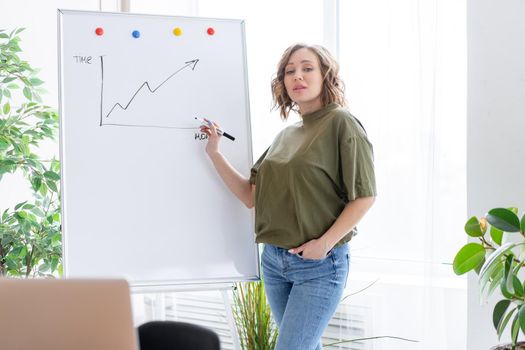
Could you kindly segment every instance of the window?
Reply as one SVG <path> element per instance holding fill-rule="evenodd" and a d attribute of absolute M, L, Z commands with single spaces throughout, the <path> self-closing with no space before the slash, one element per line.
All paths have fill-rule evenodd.
<path fill-rule="evenodd" d="M 442 349 L 465 348 L 463 336 L 466 332 L 466 281 L 454 275 L 450 265 L 458 248 L 464 243 L 463 226 L 466 212 L 466 3 L 452 1 L 374 0 L 365 2 L 340 1 L 340 58 L 350 109 L 364 124 L 374 146 L 378 191 L 377 202 L 359 226 L 361 232 L 352 243 L 353 264 L 349 284 L 357 289 L 379 279 L 375 285 L 354 298 L 352 306 L 376 297 L 371 306 L 373 329 L 367 329 L 368 335 L 389 334 L 421 340 L 424 349 Z M 387 349 L 412 349 L 409 344 L 389 341 Z"/>

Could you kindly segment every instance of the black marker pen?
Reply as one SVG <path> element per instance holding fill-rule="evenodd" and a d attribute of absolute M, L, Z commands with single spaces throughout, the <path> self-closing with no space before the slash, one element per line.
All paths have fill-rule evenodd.
<path fill-rule="evenodd" d="M 233 141 L 235 140 L 235 137 L 225 132 L 221 129 L 220 128 L 216 128 L 217 133 Z M 209 126 L 213 122 L 209 121 L 207 122 L 203 119 L 196 117 L 194 118 L 202 123 L 202 125 Z"/>

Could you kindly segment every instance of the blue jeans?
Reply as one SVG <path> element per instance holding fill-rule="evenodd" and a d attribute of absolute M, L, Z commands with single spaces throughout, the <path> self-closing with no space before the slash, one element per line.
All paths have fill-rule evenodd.
<path fill-rule="evenodd" d="M 271 245 L 265 244 L 262 256 L 262 268 L 266 295 L 279 331 L 275 350 L 322 350 L 320 339 L 339 303 L 345 286 L 349 268 L 349 252 L 347 244 L 332 249 L 323 260 L 311 260 L 295 254 L 290 253 L 285 249 Z"/>

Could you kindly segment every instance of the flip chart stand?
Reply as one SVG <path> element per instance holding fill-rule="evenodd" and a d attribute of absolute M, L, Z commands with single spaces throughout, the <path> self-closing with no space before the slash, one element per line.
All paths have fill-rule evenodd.
<path fill-rule="evenodd" d="M 233 314 L 232 307 L 228 293 L 228 291 L 231 291 L 235 289 L 235 285 L 225 283 L 221 285 L 199 286 L 170 286 L 163 287 L 159 286 L 149 287 L 137 287 L 131 286 L 131 294 L 138 294 L 155 292 L 155 297 L 151 301 L 151 308 L 152 312 L 151 316 L 152 320 L 166 320 L 167 317 L 166 312 L 166 293 L 188 292 L 211 291 L 220 291 L 233 343 L 234 349 L 237 350 L 241 350 L 238 333 Z"/>

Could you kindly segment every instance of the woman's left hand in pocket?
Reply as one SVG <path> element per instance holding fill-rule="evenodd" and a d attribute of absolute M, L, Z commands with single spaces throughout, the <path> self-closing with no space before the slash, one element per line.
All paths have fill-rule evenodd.
<path fill-rule="evenodd" d="M 331 248 L 327 246 L 323 240 L 319 239 L 314 239 L 305 243 L 298 247 L 290 249 L 287 251 L 293 254 L 301 254 L 303 258 L 313 260 L 319 260 L 324 259 L 327 255 Z"/>

